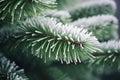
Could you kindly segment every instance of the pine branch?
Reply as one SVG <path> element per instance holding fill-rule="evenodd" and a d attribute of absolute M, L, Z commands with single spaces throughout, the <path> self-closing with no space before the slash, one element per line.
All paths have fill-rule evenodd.
<path fill-rule="evenodd" d="M 114 53 L 119 54 L 120 50 L 120 41 L 113 40 L 109 40 L 111 41 L 101 43 L 100 45 L 100 49 L 102 49 L 104 51 L 100 53 L 109 53 L 107 54 L 112 53 Z M 99 52 L 98 51 L 98 53 L 99 53 Z"/>
<path fill-rule="evenodd" d="M 120 41 L 113 40 L 109 40 L 111 41 L 101 43 L 100 46 L 99 46 L 102 51 L 103 52 L 97 51 L 97 53 L 92 54 L 95 56 L 99 56 L 97 57 L 102 56 L 110 56 L 116 54 L 118 57 L 120 54 L 120 48 L 119 44 L 120 46 Z"/>
<path fill-rule="evenodd" d="M 93 32 L 93 33 L 97 38 L 99 41 L 107 41 L 111 39 L 117 39 L 118 37 L 118 32 L 117 34 L 118 26 L 118 22 L 117 18 L 111 15 L 97 15 L 99 16 L 94 16 L 92 17 L 79 19 L 71 23 L 71 24 L 79 27 L 83 27 L 88 29 L 89 31 Z"/>
<path fill-rule="evenodd" d="M 44 10 L 51 8 L 54 8 L 55 6 L 55 0 L 28 0 L 30 1 L 26 0 L 1 0 L 0 3 L 0 20 L 3 20 L 5 22 L 13 22 L 11 23 L 18 21 L 26 19 L 28 17 L 30 17 L 40 15 L 40 13 Z"/>
<path fill-rule="evenodd" d="M 24 74 L 24 70 L 23 69 L 19 69 L 18 65 L 17 67 L 16 65 L 13 61 L 12 63 L 4 57 L 0 56 L 0 80 L 28 80 L 28 79 Z"/>
<path fill-rule="evenodd" d="M 57 20 L 63 23 L 67 23 L 71 21 L 71 17 L 68 11 L 62 10 L 58 10 L 54 9 L 56 10 L 48 10 L 43 14 L 46 14 L 47 17 L 53 17 L 59 19 Z"/>
<path fill-rule="evenodd" d="M 69 10 L 70 13 L 73 20 L 77 20 L 79 18 L 88 17 L 96 15 L 105 14 L 114 14 L 116 9 L 116 5 L 114 1 L 112 0 L 99 0 L 99 2 L 96 0 L 91 0 L 93 1 L 89 1 L 82 3 L 84 4 L 80 4 L 76 6 Z"/>
<path fill-rule="evenodd" d="M 78 2 L 78 1 L 82 1 L 80 0 L 73 0 L 75 1 L 71 0 L 56 0 L 57 4 L 57 8 L 60 10 L 63 9 L 67 9 L 71 7 L 71 5 L 72 5 Z"/>
<path fill-rule="evenodd" d="M 64 25 L 61 23 L 59 23 L 55 20 L 51 18 L 39 17 L 34 17 L 36 18 L 29 19 L 26 21 L 20 24 L 20 31 L 21 31 L 19 36 L 22 38 L 17 42 L 18 46 L 23 46 L 23 45 L 30 50 L 31 53 L 32 51 L 32 54 L 42 58 L 44 58 L 44 59 L 46 63 L 46 59 L 51 57 L 54 58 L 56 59 L 54 60 L 59 60 L 63 63 L 64 60 L 67 63 L 74 62 L 74 63 L 78 62 L 82 62 L 80 61 L 86 59 L 91 59 L 96 58 L 90 54 L 94 52 L 97 50 L 99 50 L 97 47 L 98 43 L 99 44 L 97 40 L 92 34 L 87 32 L 88 31 L 81 28 L 79 28 L 69 25 Z"/>
<path fill-rule="evenodd" d="M 100 48 L 100 49 L 104 51 L 102 52 L 101 52 L 97 51 L 99 52 L 92 54 L 98 58 L 92 63 L 95 64 L 96 64 L 100 66 L 101 67 L 102 65 L 102 68 L 111 68 L 118 69 L 119 71 L 120 67 L 120 62 L 119 64 L 120 58 L 120 41 L 111 40 L 111 41 L 101 43 Z"/>

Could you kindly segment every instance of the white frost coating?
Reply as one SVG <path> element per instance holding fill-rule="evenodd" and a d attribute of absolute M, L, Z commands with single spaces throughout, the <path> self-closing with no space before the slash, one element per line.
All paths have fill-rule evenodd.
<path fill-rule="evenodd" d="M 111 23 L 109 22 L 111 22 L 117 26 L 113 26 L 116 28 L 118 28 L 117 23 L 118 25 L 118 21 L 114 16 L 110 15 L 97 15 L 99 16 L 94 16 L 92 17 L 79 19 L 76 21 L 75 21 L 72 23 L 71 24 L 79 27 L 83 26 L 84 27 L 89 27 L 89 26 L 93 27 L 97 25 L 97 28 L 99 26 L 100 27 L 107 26 L 107 25 Z"/>
<path fill-rule="evenodd" d="M 32 0 L 32 1 L 45 3 L 48 4 L 52 2 L 52 3 L 57 1 L 55 0 Z"/>
<path fill-rule="evenodd" d="M 60 16 L 64 18 L 70 18 L 70 15 L 68 11 L 60 10 L 61 11 L 55 10 L 50 10 L 46 11 L 50 13 L 47 13 L 54 16 Z"/>
<path fill-rule="evenodd" d="M 69 19 L 71 16 L 68 11 L 62 10 L 49 10 L 45 11 L 45 14 L 55 17 L 60 17 L 62 19 Z"/>
<path fill-rule="evenodd" d="M 59 12 L 55 11 L 57 12 L 52 15 L 57 16 L 61 16 L 63 18 L 70 18 L 70 14 L 66 11 L 57 11 Z"/>
<path fill-rule="evenodd" d="M 68 39 L 72 41 L 73 40 L 78 42 L 82 42 L 88 40 L 92 42 L 93 41 L 97 41 L 97 40 L 94 36 L 93 37 L 91 33 L 88 33 L 86 29 L 75 27 L 77 26 L 67 25 L 69 24 L 63 25 L 62 23 L 58 23 L 55 19 L 51 18 L 37 17 L 39 18 L 35 18 L 32 20 L 37 20 L 38 22 L 43 24 L 45 26 L 42 26 L 42 27 L 45 32 L 47 28 L 49 31 L 50 32 L 44 33 L 42 34 L 49 34 L 47 33 L 52 34 L 55 36 L 58 36 L 62 38 Z M 28 23 L 29 22 L 30 24 L 29 20 L 24 23 Z"/>
<path fill-rule="evenodd" d="M 89 7 L 95 5 L 103 5 L 110 4 L 114 9 L 115 11 L 116 9 L 116 5 L 114 1 L 112 0 L 91 0 L 77 5 L 73 8 L 83 8 L 81 7 L 85 8 L 83 7 Z"/>
<path fill-rule="evenodd" d="M 119 41 L 113 40 L 109 40 L 111 41 L 101 43 L 100 46 L 100 47 L 104 52 L 109 53 L 113 53 L 111 52 L 116 53 L 120 52 L 120 39 Z"/>

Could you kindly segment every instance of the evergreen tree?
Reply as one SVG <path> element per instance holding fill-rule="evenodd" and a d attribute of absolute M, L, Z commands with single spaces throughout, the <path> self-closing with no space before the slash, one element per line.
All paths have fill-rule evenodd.
<path fill-rule="evenodd" d="M 104 73 L 110 73 L 115 70 L 120 70 L 119 56 L 120 50 L 120 42 L 118 39 L 117 28 L 118 30 L 118 19 L 114 16 L 116 9 L 116 3 L 112 0 L 73 0 L 28 0 L 0 0 L 0 54 L 2 55 L 0 58 L 0 80 L 100 80 L 100 76 Z M 16 63 L 11 63 L 14 61 Z M 17 64 L 18 66 L 14 65 Z"/>

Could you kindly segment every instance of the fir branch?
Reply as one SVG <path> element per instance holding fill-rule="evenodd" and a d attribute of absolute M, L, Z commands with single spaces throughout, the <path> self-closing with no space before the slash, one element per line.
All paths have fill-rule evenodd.
<path fill-rule="evenodd" d="M 96 15 L 105 14 L 114 14 L 116 9 L 116 5 L 114 1 L 112 0 L 99 0 L 99 2 L 96 0 L 91 0 L 93 1 L 88 1 L 78 5 L 69 10 L 70 13 L 73 20 L 77 20 L 79 18 L 88 17 Z"/>
<path fill-rule="evenodd" d="M 12 63 L 4 57 L 1 57 L 0 55 L 0 80 L 27 80 L 29 79 L 25 76 L 24 71 L 23 69 L 19 69 L 18 65 L 17 67 L 16 65 L 13 61 Z"/>
<path fill-rule="evenodd" d="M 16 21 L 23 20 L 28 17 L 30 17 L 40 15 L 41 12 L 46 9 L 53 8 L 55 7 L 55 0 L 28 0 L 30 1 L 26 0 L 4 0 L 0 1 L 0 20 L 2 20 L 8 22 L 12 22 L 12 23 Z"/>
<path fill-rule="evenodd" d="M 36 18 L 29 19 L 24 22 L 20 24 L 20 28 L 21 34 L 20 32 L 21 38 L 17 44 L 23 46 L 23 43 L 32 53 L 33 54 L 37 56 L 45 59 L 45 63 L 47 58 L 52 57 L 56 59 L 56 60 L 60 60 L 63 63 L 64 60 L 66 63 L 75 62 L 73 63 L 80 62 L 82 61 L 80 60 L 89 59 L 87 58 L 91 59 L 96 58 L 90 54 L 94 52 L 97 50 L 99 50 L 97 47 L 98 43 L 99 44 L 97 40 L 92 34 L 87 32 L 88 31 L 81 28 L 79 28 L 69 25 L 63 25 L 62 23 L 58 23 L 55 19 L 51 18 L 39 17 L 34 17 Z"/>
<path fill-rule="evenodd" d="M 117 28 L 118 30 L 118 22 L 117 18 L 111 15 L 97 15 L 99 16 L 95 16 L 87 18 L 78 19 L 78 20 L 71 23 L 71 24 L 79 27 L 83 27 L 88 29 L 88 30 L 93 32 L 93 33 L 97 38 L 99 41 L 107 41 L 111 39 L 117 39 L 118 37 Z"/>

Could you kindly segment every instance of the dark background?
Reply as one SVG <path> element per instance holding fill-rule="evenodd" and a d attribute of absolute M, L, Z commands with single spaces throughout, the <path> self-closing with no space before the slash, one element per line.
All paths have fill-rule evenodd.
<path fill-rule="evenodd" d="M 118 33 L 119 31 L 119 38 L 120 36 L 120 0 L 115 0 L 115 1 L 117 5 L 117 9 L 116 14 L 115 14 L 118 19 L 119 23 L 119 28 Z M 119 80 L 120 80 L 120 79 L 119 78 Z"/>

